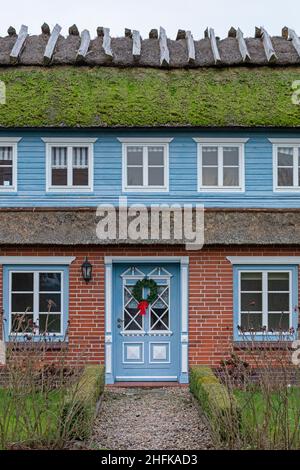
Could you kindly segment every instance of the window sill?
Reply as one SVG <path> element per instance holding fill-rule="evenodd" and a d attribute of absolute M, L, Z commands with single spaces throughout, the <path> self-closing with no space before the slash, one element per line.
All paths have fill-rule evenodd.
<path fill-rule="evenodd" d="M 198 192 L 201 193 L 206 193 L 206 192 L 210 193 L 215 192 L 234 193 L 238 192 L 240 193 L 244 193 L 245 191 L 245 189 L 240 187 L 232 188 L 214 187 L 200 187 L 202 188 L 198 188 Z"/>
<path fill-rule="evenodd" d="M 79 187 L 59 188 L 49 187 L 48 189 L 47 187 L 46 193 L 53 193 L 57 194 L 62 193 L 60 194 L 71 193 L 89 193 L 87 194 L 93 193 L 93 188 L 87 187 Z"/>
<path fill-rule="evenodd" d="M 287 193 L 300 192 L 300 187 L 278 187 L 274 189 L 274 193 Z"/>
<path fill-rule="evenodd" d="M 68 341 L 54 341 L 44 342 L 38 341 L 40 342 L 24 341 L 6 341 L 7 347 L 14 351 L 35 351 L 39 350 L 48 351 L 53 351 L 68 350 Z"/>
<path fill-rule="evenodd" d="M 293 341 L 289 339 L 290 340 L 285 340 L 279 341 L 270 340 L 265 339 L 265 340 L 242 341 L 234 341 L 233 344 L 234 350 L 249 350 L 253 351 L 258 350 L 292 350 L 292 345 Z"/>
<path fill-rule="evenodd" d="M 165 187 L 154 188 L 148 187 L 136 187 L 132 188 L 123 188 L 123 193 L 163 193 L 167 193 L 169 192 L 169 188 Z"/>

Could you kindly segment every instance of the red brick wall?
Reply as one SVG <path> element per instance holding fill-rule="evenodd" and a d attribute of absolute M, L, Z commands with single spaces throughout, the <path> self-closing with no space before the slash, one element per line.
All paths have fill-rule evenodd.
<path fill-rule="evenodd" d="M 221 359 L 228 356 L 232 342 L 233 327 L 232 274 L 232 267 L 225 257 L 232 255 L 259 256 L 300 256 L 300 248 L 291 248 L 215 247 L 205 248 L 200 251 L 185 251 L 184 248 L 160 247 L 123 247 L 109 248 L 105 247 L 33 248 L 7 248 L 0 250 L 1 256 L 9 255 L 14 256 L 77 256 L 70 268 L 69 339 L 68 358 L 69 362 L 77 364 L 79 360 L 85 362 L 104 363 L 104 256 L 134 256 L 141 255 L 148 256 L 177 255 L 190 256 L 189 309 L 189 356 L 190 364 L 205 364 L 218 365 Z M 85 255 L 93 265 L 93 280 L 87 284 L 82 280 L 80 267 Z M 0 270 L 0 307 L 2 310 L 2 270 Z"/>

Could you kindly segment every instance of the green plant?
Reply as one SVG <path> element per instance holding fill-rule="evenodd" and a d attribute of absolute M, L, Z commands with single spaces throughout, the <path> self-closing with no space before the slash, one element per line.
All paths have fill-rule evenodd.
<path fill-rule="evenodd" d="M 104 390 L 104 367 L 99 365 L 90 365 L 85 367 L 82 375 L 79 381 L 69 390 L 67 400 L 62 411 L 61 424 L 61 431 L 62 435 L 68 435 L 70 438 L 84 440 L 90 436 L 94 419 L 96 412 L 97 403 Z"/>
<path fill-rule="evenodd" d="M 269 341 L 267 335 L 264 341 L 257 342 L 255 335 L 245 335 L 245 340 L 238 348 L 237 344 L 229 360 L 222 361 L 220 375 L 228 393 L 229 399 L 238 402 L 240 413 L 240 424 L 234 439 L 228 441 L 229 448 L 237 449 L 284 450 L 300 449 L 300 368 L 292 365 L 290 343 L 283 334 L 276 340 Z M 242 373 L 242 380 L 237 380 L 237 371 Z M 226 419 L 223 424 L 229 427 Z M 245 360 L 247 365 L 245 374 Z"/>
<path fill-rule="evenodd" d="M 293 105 L 291 98 L 292 91 L 291 86 L 294 81 L 299 79 L 299 67 L 225 67 L 218 69 L 202 67 L 194 70 L 161 70 L 150 68 L 89 67 L 59 66 L 54 65 L 50 68 L 36 67 L 1 67 L 0 78 L 6 85 L 6 106 L 0 106 L 0 122 L 2 127 L 47 127 L 51 126 L 64 127 L 117 127 L 121 125 L 129 127 L 150 126 L 205 126 L 209 127 L 240 126 L 278 126 L 299 127 L 299 106 Z"/>
<path fill-rule="evenodd" d="M 240 424 L 240 412 L 237 401 L 229 395 L 227 388 L 219 381 L 211 369 L 205 366 L 192 366 L 190 373 L 190 390 L 198 400 L 203 411 L 208 419 L 211 430 L 217 442 L 221 446 L 225 443 L 230 446 L 230 440 L 235 438 Z"/>
<path fill-rule="evenodd" d="M 9 339 L 7 350 L 5 371 L 6 375 L 5 388 L 0 389 L 0 449 L 21 448 L 36 448 L 59 449 L 64 448 L 72 438 L 79 436 L 83 438 L 87 436 L 92 424 L 92 418 L 95 412 L 96 403 L 104 388 L 104 372 L 102 366 L 86 366 L 84 370 L 80 364 L 70 367 L 66 364 L 68 351 L 67 342 L 55 343 L 55 359 L 50 364 L 48 352 L 53 347 L 52 338 L 46 334 L 42 336 L 36 336 L 34 332 L 34 326 L 23 321 L 24 315 L 20 314 Z M 81 365 L 85 356 L 81 355 Z"/>
<path fill-rule="evenodd" d="M 133 296 L 138 302 L 145 301 L 148 303 L 152 303 L 157 299 L 158 293 L 158 287 L 156 282 L 152 279 L 143 278 L 145 279 L 141 280 L 138 280 L 134 286 L 132 290 L 132 294 Z M 143 297 L 143 289 L 146 288 L 150 289 L 150 292 L 145 300 Z"/>

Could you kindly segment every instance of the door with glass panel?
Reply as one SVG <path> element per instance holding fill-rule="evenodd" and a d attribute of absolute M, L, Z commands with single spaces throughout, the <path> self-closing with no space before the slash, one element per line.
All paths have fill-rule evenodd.
<path fill-rule="evenodd" d="M 179 279 L 179 267 L 175 264 L 166 264 L 160 265 L 144 264 L 129 265 L 121 264 L 114 267 L 114 289 L 113 293 L 114 305 L 114 314 L 113 318 L 114 324 L 114 358 L 115 380 L 120 381 L 153 381 L 158 380 L 177 381 L 179 372 L 179 308 L 180 302 Z M 133 289 L 138 280 L 150 279 L 154 280 L 157 286 L 157 296 L 147 309 L 145 315 L 141 315 L 138 305 L 138 301 L 133 294 Z M 143 288 L 143 299 L 149 295 L 149 288 Z"/>

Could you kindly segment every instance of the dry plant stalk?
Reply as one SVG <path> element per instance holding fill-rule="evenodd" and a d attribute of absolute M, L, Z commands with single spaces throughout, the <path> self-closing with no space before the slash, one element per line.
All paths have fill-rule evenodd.
<path fill-rule="evenodd" d="M 72 360 L 72 366 L 68 365 L 67 331 L 64 340 L 59 344 L 54 337 L 47 334 L 48 322 L 47 318 L 45 331 L 42 336 L 34 334 L 36 325 L 25 320 L 28 309 L 24 313 L 17 316 L 10 335 L 7 350 L 7 361 L 5 369 L 5 385 L 0 391 L 0 449 L 20 448 L 25 449 L 36 448 L 61 449 L 65 447 L 70 440 L 73 426 L 81 424 L 75 423 L 77 414 L 78 400 L 83 383 L 78 380 L 82 374 L 82 366 L 87 358 L 84 352 L 80 352 L 80 362 Z M 49 302 L 48 315 L 50 315 L 51 307 L 51 302 Z M 51 353 L 51 362 L 48 358 Z"/>
<path fill-rule="evenodd" d="M 255 336 L 247 335 L 239 348 L 237 345 L 232 350 L 230 358 L 222 361 L 217 374 L 226 386 L 232 405 L 237 402 L 239 407 L 239 422 L 232 423 L 232 416 L 221 416 L 213 435 L 220 436 L 220 428 L 227 430 L 222 444 L 219 439 L 218 445 L 225 445 L 232 449 L 272 449 L 287 450 L 300 448 L 300 367 L 293 365 L 291 345 L 284 336 L 279 336 L 277 341 L 269 341 L 266 335 L 265 341 L 256 341 Z"/>

